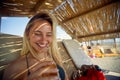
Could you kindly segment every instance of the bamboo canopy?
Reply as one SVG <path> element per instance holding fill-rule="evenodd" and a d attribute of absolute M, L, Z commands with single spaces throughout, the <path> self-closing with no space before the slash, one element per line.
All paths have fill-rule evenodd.
<path fill-rule="evenodd" d="M 81 42 L 85 41 L 96 40 L 108 39 L 115 38 L 120 38 L 120 0 L 24 0 L 2 0 L 0 3 L 0 16 L 21 16 L 25 16 L 30 17 L 37 13 L 41 12 L 42 11 L 48 11 L 56 16 L 57 19 L 62 28 L 63 29 L 73 38 Z"/>

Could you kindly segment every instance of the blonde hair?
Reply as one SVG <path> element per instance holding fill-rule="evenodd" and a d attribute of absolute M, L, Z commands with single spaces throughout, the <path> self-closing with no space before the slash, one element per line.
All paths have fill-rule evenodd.
<path fill-rule="evenodd" d="M 33 16 L 29 22 L 28 23 L 25 30 L 24 35 L 23 41 L 23 45 L 21 53 L 21 55 L 25 55 L 30 52 L 34 58 L 38 59 L 38 57 L 35 51 L 31 46 L 29 42 L 28 33 L 30 32 L 31 26 L 32 28 L 35 24 L 36 20 L 42 19 L 40 20 L 46 20 L 52 25 L 53 33 L 53 40 L 50 47 L 49 48 L 49 52 L 52 56 L 56 63 L 62 66 L 62 64 L 60 56 L 58 49 L 58 47 L 56 37 L 56 31 L 57 21 L 54 16 L 53 14 L 43 13 L 38 13 L 37 15 Z"/>

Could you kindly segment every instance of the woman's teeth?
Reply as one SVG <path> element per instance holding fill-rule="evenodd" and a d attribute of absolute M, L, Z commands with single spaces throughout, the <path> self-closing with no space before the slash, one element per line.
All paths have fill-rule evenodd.
<path fill-rule="evenodd" d="M 42 47 L 42 48 L 47 46 L 45 45 L 47 44 L 38 44 L 38 46 Z"/>

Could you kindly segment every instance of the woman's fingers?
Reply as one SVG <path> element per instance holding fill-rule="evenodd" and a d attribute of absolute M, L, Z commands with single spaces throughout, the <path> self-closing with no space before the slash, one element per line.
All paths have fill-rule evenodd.
<path fill-rule="evenodd" d="M 56 64 L 51 61 L 44 61 L 46 62 L 42 62 L 38 65 L 32 69 L 32 74 L 30 76 L 31 80 L 37 78 L 40 78 L 42 80 L 41 78 L 43 78 L 47 79 L 45 78 L 51 78 L 51 79 L 55 78 L 54 80 L 59 80 L 57 78 L 59 78 L 58 75 L 58 70 L 56 66 Z M 38 80 L 39 80 L 39 79 L 36 79 Z M 37 68 L 36 69 L 36 67 L 37 67 Z M 48 80 L 49 80 L 49 79 L 48 79 Z"/>
<path fill-rule="evenodd" d="M 54 64 L 54 62 L 50 61 L 45 61 L 41 62 L 37 62 L 39 63 L 37 65 L 36 63 L 30 66 L 31 68 L 31 72 L 34 72 L 39 69 L 43 67 L 43 68 L 50 65 Z M 32 66 L 34 67 L 31 67 Z"/>
<path fill-rule="evenodd" d="M 58 75 L 58 71 L 55 65 L 49 65 L 51 66 L 47 66 L 42 68 L 38 70 L 39 72 L 39 76 L 51 76 Z"/>

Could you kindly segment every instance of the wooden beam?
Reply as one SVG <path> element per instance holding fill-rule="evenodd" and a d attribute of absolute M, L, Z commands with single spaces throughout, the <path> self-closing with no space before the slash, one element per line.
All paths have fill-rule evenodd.
<path fill-rule="evenodd" d="M 46 0 L 38 0 L 38 1 L 34 7 L 32 8 L 30 12 L 37 12 L 39 8 Z"/>
<path fill-rule="evenodd" d="M 83 38 L 95 36 L 102 35 L 111 34 L 116 33 L 120 33 L 120 29 L 111 31 L 107 32 L 104 32 L 92 34 L 87 35 L 83 36 L 77 36 L 77 38 Z"/>

